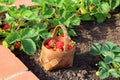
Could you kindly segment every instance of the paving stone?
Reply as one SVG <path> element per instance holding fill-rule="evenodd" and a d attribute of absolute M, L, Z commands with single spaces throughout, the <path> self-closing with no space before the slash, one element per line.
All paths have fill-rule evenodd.
<path fill-rule="evenodd" d="M 16 0 L 14 4 L 16 6 L 19 8 L 19 6 L 23 4 L 27 6 L 31 6 L 36 5 L 30 0 Z"/>
<path fill-rule="evenodd" d="M 3 78 L 8 77 L 13 74 L 23 71 L 28 70 L 28 68 L 14 55 L 9 49 L 4 47 L 5 46 L 0 45 L 0 78 Z"/>
<path fill-rule="evenodd" d="M 29 71 L 25 73 L 15 77 L 10 80 L 41 80 L 39 79 L 30 71 Z"/>

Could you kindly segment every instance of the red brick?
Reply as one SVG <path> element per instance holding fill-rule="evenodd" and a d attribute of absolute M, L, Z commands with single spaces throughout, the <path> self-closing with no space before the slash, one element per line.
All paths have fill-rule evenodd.
<path fill-rule="evenodd" d="M 27 72 L 21 75 L 15 77 L 10 80 L 41 80 L 39 79 L 30 71 Z"/>
<path fill-rule="evenodd" d="M 10 50 L 1 45 L 0 46 L 0 78 L 3 78 L 8 77 L 13 74 L 26 70 L 28 70 L 26 66 L 13 54 Z"/>

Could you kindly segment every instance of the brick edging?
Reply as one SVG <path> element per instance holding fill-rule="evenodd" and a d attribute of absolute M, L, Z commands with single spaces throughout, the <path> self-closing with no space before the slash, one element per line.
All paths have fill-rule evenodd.
<path fill-rule="evenodd" d="M 1 64 L 0 69 L 0 80 L 40 80 L 30 71 L 28 71 L 28 69 L 15 55 L 7 48 L 0 44 L 0 66 Z"/>

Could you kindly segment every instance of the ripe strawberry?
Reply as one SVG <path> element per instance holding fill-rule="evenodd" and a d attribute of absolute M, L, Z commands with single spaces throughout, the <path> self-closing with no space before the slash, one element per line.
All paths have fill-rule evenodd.
<path fill-rule="evenodd" d="M 45 45 L 46 48 L 50 49 L 51 47 L 49 45 Z"/>
<path fill-rule="evenodd" d="M 68 48 L 68 50 L 70 50 L 74 48 L 74 46 L 69 45 Z"/>
<path fill-rule="evenodd" d="M 15 49 L 19 49 L 21 47 L 21 43 L 19 42 L 17 42 L 14 46 Z"/>
<path fill-rule="evenodd" d="M 8 31 L 8 30 L 10 26 L 8 23 L 6 23 L 3 28 L 3 30 Z"/>
<path fill-rule="evenodd" d="M 49 46 L 53 48 L 54 47 L 56 46 L 56 40 L 55 39 L 51 39 L 48 43 Z"/>
<path fill-rule="evenodd" d="M 64 37 L 64 34 L 61 34 L 58 36 L 63 37 Z"/>
<path fill-rule="evenodd" d="M 69 50 L 73 49 L 75 45 L 75 42 L 70 40 L 69 39 L 68 50 Z"/>
<path fill-rule="evenodd" d="M 59 41 L 57 42 L 56 43 L 56 48 L 62 49 L 64 45 L 64 42 L 60 41 Z"/>
<path fill-rule="evenodd" d="M 75 44 L 75 42 L 70 40 L 69 44 L 70 46 L 74 46 Z"/>

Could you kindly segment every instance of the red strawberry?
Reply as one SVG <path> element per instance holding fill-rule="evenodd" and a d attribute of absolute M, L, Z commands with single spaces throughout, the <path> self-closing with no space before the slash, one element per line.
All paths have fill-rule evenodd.
<path fill-rule="evenodd" d="M 64 45 L 64 42 L 60 41 L 59 41 L 57 42 L 56 43 L 56 48 L 62 49 Z"/>
<path fill-rule="evenodd" d="M 56 40 L 55 39 L 51 39 L 48 43 L 49 46 L 53 48 L 54 47 L 56 46 Z"/>
<path fill-rule="evenodd" d="M 18 41 L 14 46 L 15 49 L 19 49 L 21 45 L 20 41 L 19 43 Z"/>
<path fill-rule="evenodd" d="M 68 46 L 68 50 L 70 50 L 74 48 L 75 44 L 75 42 L 70 40 L 67 42 L 69 42 Z"/>
<path fill-rule="evenodd" d="M 74 46 L 75 44 L 75 42 L 70 40 L 69 44 L 70 46 Z"/>
<path fill-rule="evenodd" d="M 3 28 L 3 30 L 8 31 L 8 30 L 10 26 L 8 23 L 6 23 Z"/>
<path fill-rule="evenodd" d="M 64 37 L 64 34 L 61 34 L 58 36 L 63 37 Z"/>
<path fill-rule="evenodd" d="M 69 44 L 68 49 L 69 50 L 70 50 L 74 48 L 74 46 L 70 46 Z"/>
<path fill-rule="evenodd" d="M 46 48 L 50 49 L 51 47 L 49 45 L 45 45 Z"/>

